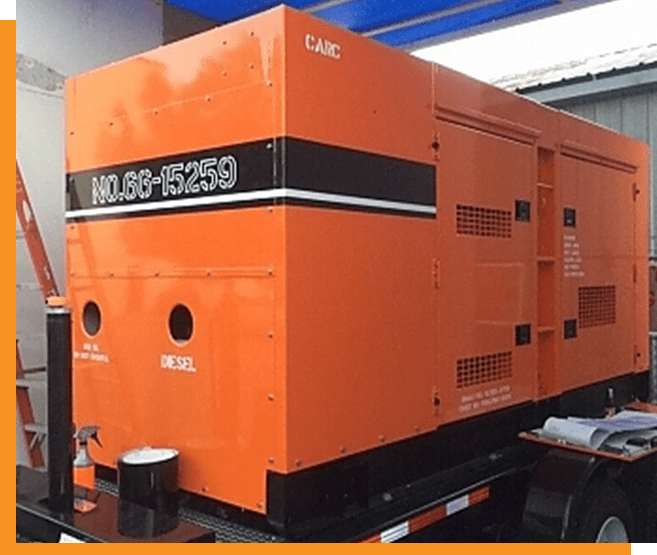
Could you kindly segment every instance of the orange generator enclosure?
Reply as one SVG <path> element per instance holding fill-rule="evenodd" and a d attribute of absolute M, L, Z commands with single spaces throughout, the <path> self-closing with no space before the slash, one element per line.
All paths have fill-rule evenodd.
<path fill-rule="evenodd" d="M 282 6 L 70 79 L 66 83 L 67 253 L 68 293 L 73 315 L 74 417 L 76 425 L 99 424 L 103 447 L 91 446 L 94 459 L 113 469 L 120 454 L 138 446 L 174 447 L 180 451 L 180 486 L 187 491 L 277 520 L 289 510 L 312 510 L 333 465 L 342 468 L 342 486 L 358 498 L 358 486 L 374 491 L 383 480 L 374 462 L 390 458 L 416 478 L 427 471 L 419 451 L 448 454 L 457 442 L 483 449 L 513 409 L 536 410 L 580 391 L 640 379 L 648 365 L 647 262 L 647 147 L 642 143 L 374 42 Z M 463 426 L 479 422 L 474 436 Z M 405 454 L 406 445 L 422 446 Z"/>

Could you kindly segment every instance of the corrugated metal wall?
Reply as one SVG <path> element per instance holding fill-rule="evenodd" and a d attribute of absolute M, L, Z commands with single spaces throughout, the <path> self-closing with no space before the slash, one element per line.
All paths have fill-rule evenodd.
<path fill-rule="evenodd" d="M 595 122 L 648 143 L 651 147 L 651 256 L 657 256 L 657 90 L 634 94 L 626 94 L 600 100 L 575 100 L 549 103 L 553 106 Z"/>

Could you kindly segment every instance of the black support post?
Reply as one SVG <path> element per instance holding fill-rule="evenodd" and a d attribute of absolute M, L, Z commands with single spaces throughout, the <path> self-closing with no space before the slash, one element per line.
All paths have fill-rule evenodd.
<path fill-rule="evenodd" d="M 47 372 L 48 452 L 49 506 L 50 510 L 62 513 L 71 513 L 73 509 L 73 457 L 74 453 L 72 411 L 72 363 L 71 340 L 71 318 L 69 308 L 57 298 L 49 300 L 47 311 Z"/>

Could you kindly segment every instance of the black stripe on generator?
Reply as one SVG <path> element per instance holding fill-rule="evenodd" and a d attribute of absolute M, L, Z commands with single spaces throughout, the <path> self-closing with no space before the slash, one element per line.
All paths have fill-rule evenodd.
<path fill-rule="evenodd" d="M 67 219 L 79 220 L 117 218 L 187 211 L 214 210 L 271 204 L 291 204 L 435 218 L 436 183 L 433 165 L 289 138 L 280 138 L 169 156 L 75 173 L 67 175 Z M 298 191 L 302 191 L 307 198 L 298 197 Z"/>

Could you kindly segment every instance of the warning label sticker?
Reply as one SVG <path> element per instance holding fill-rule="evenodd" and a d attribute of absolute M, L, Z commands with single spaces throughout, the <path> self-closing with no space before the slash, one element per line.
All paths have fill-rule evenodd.
<path fill-rule="evenodd" d="M 585 276 L 582 266 L 582 260 L 580 250 L 580 246 L 578 241 L 576 235 L 566 234 L 564 237 L 563 256 L 564 272 L 564 277 L 569 278 L 580 278 Z"/>
<path fill-rule="evenodd" d="M 492 407 L 510 402 L 512 398 L 511 386 L 507 385 L 496 387 L 462 396 L 461 403 L 458 409 L 461 414 L 478 411 L 484 409 L 489 409 Z"/>
<path fill-rule="evenodd" d="M 91 342 L 84 342 L 80 351 L 74 350 L 73 353 L 73 359 L 76 360 L 96 362 L 106 364 L 110 361 L 108 353 L 102 352 L 100 347 L 95 343 Z"/>

